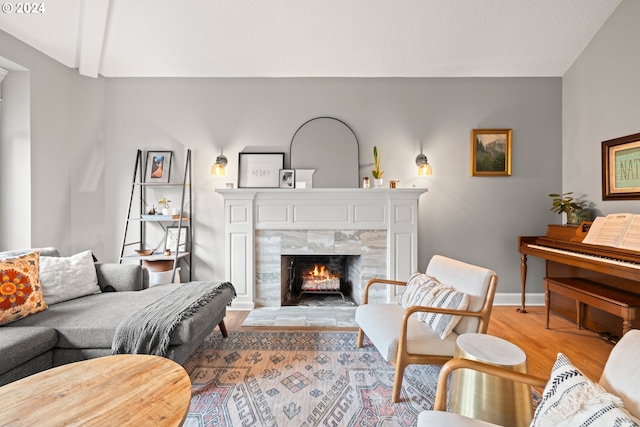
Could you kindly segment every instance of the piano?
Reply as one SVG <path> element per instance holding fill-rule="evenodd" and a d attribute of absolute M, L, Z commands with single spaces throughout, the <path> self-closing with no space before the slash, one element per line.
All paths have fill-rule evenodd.
<path fill-rule="evenodd" d="M 610 247 L 581 243 L 589 229 L 591 222 L 584 222 L 577 226 L 567 225 L 548 225 L 546 236 L 518 236 L 518 247 L 521 257 L 521 274 L 522 290 L 521 305 L 517 311 L 526 312 L 526 304 L 525 297 L 527 274 L 527 256 L 534 256 L 545 260 L 545 276 L 556 278 L 578 278 L 597 283 L 640 297 L 640 252 Z M 565 304 L 570 310 L 572 305 Z"/>

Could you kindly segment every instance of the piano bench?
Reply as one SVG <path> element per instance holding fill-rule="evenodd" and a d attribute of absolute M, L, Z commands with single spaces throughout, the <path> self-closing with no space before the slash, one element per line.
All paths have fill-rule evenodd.
<path fill-rule="evenodd" d="M 577 327 L 582 329 L 583 308 L 584 304 L 594 307 L 619 317 L 623 320 L 622 328 L 624 334 L 630 330 L 632 321 L 640 318 L 640 296 L 628 293 L 591 280 L 579 278 L 549 278 L 544 278 L 545 296 L 546 329 L 549 329 L 549 316 L 551 297 L 551 293 L 556 293 L 576 300 Z"/>

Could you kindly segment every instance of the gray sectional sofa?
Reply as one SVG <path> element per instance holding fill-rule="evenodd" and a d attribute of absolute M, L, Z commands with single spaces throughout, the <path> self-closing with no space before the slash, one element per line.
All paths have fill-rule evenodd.
<path fill-rule="evenodd" d="M 102 292 L 50 305 L 47 309 L 0 327 L 0 386 L 46 369 L 68 363 L 112 354 L 112 342 L 118 324 L 133 312 L 169 295 L 178 286 L 184 286 L 188 284 L 175 284 L 157 285 L 146 289 L 149 277 L 145 269 L 136 264 L 107 264 L 95 263 L 98 284 Z M 211 301 L 199 307 L 195 313 L 180 321 L 170 334 L 170 342 L 165 356 L 182 364 L 188 357 L 219 324 L 222 334 L 226 336 L 223 320 L 226 314 L 226 308 L 236 294 L 231 286 L 225 288 Z M 58 251 L 53 248 L 41 249 L 41 256 L 59 256 Z"/>

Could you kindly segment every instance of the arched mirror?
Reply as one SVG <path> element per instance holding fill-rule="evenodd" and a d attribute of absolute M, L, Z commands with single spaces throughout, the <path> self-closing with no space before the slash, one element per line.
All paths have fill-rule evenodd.
<path fill-rule="evenodd" d="M 313 180 L 313 186 L 319 188 L 359 188 L 359 151 L 357 137 L 351 128 L 346 124 L 338 119 L 327 117 L 318 117 L 305 122 L 296 132 L 292 139 L 290 149 L 290 163 L 292 169 L 314 169 Z"/>

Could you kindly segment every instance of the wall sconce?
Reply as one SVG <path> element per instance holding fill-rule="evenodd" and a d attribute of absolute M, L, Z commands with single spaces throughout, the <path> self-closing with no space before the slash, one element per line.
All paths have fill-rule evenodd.
<path fill-rule="evenodd" d="M 228 162 L 226 156 L 222 155 L 217 156 L 216 160 L 211 169 L 211 174 L 213 175 L 220 176 L 224 176 L 225 174 L 225 166 L 226 166 Z"/>
<path fill-rule="evenodd" d="M 421 153 L 416 158 L 416 164 L 418 167 L 418 173 L 417 171 L 418 176 L 428 176 L 432 175 L 432 168 L 430 164 L 428 162 L 426 155 L 425 155 Z"/>

